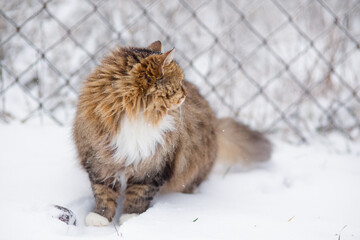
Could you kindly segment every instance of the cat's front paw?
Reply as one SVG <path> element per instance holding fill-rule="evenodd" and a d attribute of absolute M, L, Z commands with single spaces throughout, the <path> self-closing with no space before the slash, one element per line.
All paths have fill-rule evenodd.
<path fill-rule="evenodd" d="M 133 213 L 131 214 L 122 214 L 119 220 L 120 225 L 121 225 L 126 221 L 133 217 L 137 216 L 140 214 Z"/>
<path fill-rule="evenodd" d="M 90 212 L 87 216 L 85 220 L 86 225 L 89 226 L 106 226 L 110 224 L 109 220 L 106 218 L 96 213 L 92 212 Z"/>

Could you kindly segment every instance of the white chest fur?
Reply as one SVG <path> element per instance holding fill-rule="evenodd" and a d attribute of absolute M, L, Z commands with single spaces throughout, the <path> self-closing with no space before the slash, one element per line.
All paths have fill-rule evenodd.
<path fill-rule="evenodd" d="M 146 122 L 142 114 L 140 114 L 136 120 L 130 120 L 125 116 L 121 122 L 120 131 L 118 135 L 113 139 L 112 144 L 116 149 L 114 157 L 125 164 L 126 167 L 132 164 L 136 165 L 142 160 L 154 155 L 158 145 L 164 145 L 164 141 L 165 133 L 174 130 L 174 120 L 172 116 L 169 115 L 165 116 L 158 126 L 155 126 L 151 124 Z"/>

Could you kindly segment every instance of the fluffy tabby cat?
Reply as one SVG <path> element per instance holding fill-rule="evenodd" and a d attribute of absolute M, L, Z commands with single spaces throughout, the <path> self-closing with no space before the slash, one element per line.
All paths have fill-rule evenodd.
<path fill-rule="evenodd" d="M 86 224 L 94 226 L 108 225 L 115 215 L 118 197 L 123 191 L 125 199 L 120 224 L 130 217 L 147 210 L 154 196 L 161 190 L 177 191 L 190 194 L 208 175 L 217 158 L 232 161 L 266 161 L 271 155 L 271 144 L 263 135 L 231 119 L 217 119 L 209 105 L 194 85 L 184 80 L 182 69 L 173 59 L 175 49 L 161 54 L 161 41 L 156 41 L 146 48 L 129 47 L 116 49 L 109 54 L 88 78 L 83 87 L 79 99 L 73 132 L 79 158 L 89 177 L 95 199 L 95 208 L 86 218 Z"/>

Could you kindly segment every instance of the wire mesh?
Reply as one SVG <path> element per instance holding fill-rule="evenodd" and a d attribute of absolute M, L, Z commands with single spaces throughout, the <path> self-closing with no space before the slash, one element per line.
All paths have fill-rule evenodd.
<path fill-rule="evenodd" d="M 196 84 L 219 116 L 232 116 L 260 130 L 283 133 L 301 141 L 306 141 L 314 132 L 321 133 L 337 131 L 350 139 L 358 139 L 360 135 L 360 73 L 358 66 L 360 59 L 360 1 L 310 0 L 295 1 L 275 0 L 180 0 L 172 1 L 148 0 L 144 1 L 134 0 L 83 0 L 79 1 L 63 0 L 16 0 L 0 2 L 0 121 L 7 123 L 14 121 L 29 122 L 45 122 L 49 119 L 60 125 L 68 124 L 73 119 L 79 86 L 106 53 L 115 46 L 146 46 L 153 41 L 161 40 L 165 49 L 176 47 L 176 58 L 185 71 L 186 79 Z"/>

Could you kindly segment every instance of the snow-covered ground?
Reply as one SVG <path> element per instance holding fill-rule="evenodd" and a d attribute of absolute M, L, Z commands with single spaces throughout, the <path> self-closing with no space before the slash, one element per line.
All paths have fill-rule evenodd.
<path fill-rule="evenodd" d="M 360 239 L 360 142 L 350 143 L 335 135 L 325 138 L 315 137 L 309 145 L 295 146 L 280 141 L 274 136 L 275 150 L 272 160 L 264 166 L 245 170 L 239 167 L 228 168 L 218 167 L 207 181 L 203 183 L 194 195 L 175 193 L 157 196 L 150 209 L 141 215 L 130 220 L 120 227 L 117 222 L 109 227 L 85 227 L 84 217 L 94 204 L 87 176 L 77 163 L 71 137 L 70 127 L 43 126 L 13 124 L 0 126 L 0 240 L 23 239 L 52 239 L 195 239 L 265 239 L 288 240 L 303 239 L 325 240 L 338 239 L 347 240 Z M 77 215 L 77 226 L 69 226 L 53 217 L 52 203 L 71 209 Z"/>

